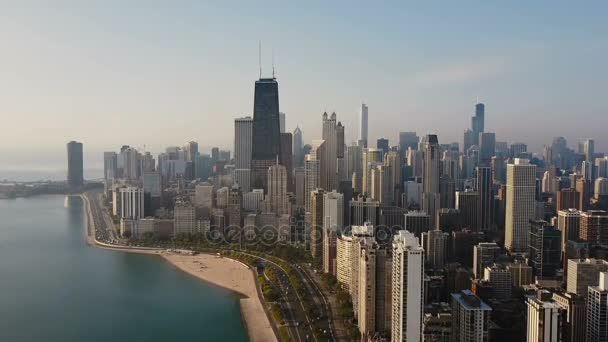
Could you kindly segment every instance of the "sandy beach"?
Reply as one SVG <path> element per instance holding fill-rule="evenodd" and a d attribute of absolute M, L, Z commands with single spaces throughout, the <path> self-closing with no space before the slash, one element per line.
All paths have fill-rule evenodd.
<path fill-rule="evenodd" d="M 270 322 L 263 307 L 257 291 L 253 271 L 243 264 L 237 261 L 227 258 L 219 258 L 213 255 L 201 254 L 193 256 L 170 253 L 163 253 L 159 255 L 180 269 L 193 275 L 207 282 L 235 292 L 239 295 L 241 311 L 245 322 L 249 340 L 254 342 L 261 341 L 277 341 Z"/>
<path fill-rule="evenodd" d="M 86 240 L 89 245 L 99 248 L 116 251 L 145 254 L 158 255 L 181 270 L 190 274 L 208 283 L 224 288 L 233 292 L 238 296 L 242 316 L 245 322 L 249 341 L 256 342 L 271 342 L 278 340 L 263 306 L 262 299 L 258 293 L 254 271 L 240 262 L 227 258 L 219 258 L 214 255 L 205 254 L 191 255 L 172 253 L 161 249 L 151 248 L 143 248 L 109 245 L 97 240 L 94 233 L 95 229 L 89 202 L 85 195 L 80 197 L 84 198 L 87 215 L 87 225 Z"/>

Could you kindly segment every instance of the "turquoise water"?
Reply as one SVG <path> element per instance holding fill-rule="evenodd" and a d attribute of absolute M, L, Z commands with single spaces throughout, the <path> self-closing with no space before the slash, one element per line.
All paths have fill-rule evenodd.
<path fill-rule="evenodd" d="M 0 200 L 0 341 L 220 341 L 245 341 L 246 337 L 237 299 L 226 291 L 206 284 L 168 264 L 158 257 L 103 250 L 87 246 L 84 239 L 85 221 L 82 198 L 70 197 L 64 202 L 64 196 L 42 196 L 15 200 Z"/>

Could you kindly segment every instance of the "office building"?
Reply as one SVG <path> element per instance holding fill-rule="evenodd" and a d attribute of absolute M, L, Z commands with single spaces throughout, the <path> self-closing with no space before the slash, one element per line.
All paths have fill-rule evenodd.
<path fill-rule="evenodd" d="M 495 263 L 500 252 L 500 247 L 494 242 L 490 243 L 484 242 L 478 244 L 474 246 L 473 255 L 473 271 L 475 279 L 479 279 L 483 277 L 483 273 L 485 268 Z"/>
<path fill-rule="evenodd" d="M 505 265 L 499 264 L 495 264 L 491 266 L 487 266 L 484 270 L 484 278 L 490 285 L 492 289 L 492 297 L 501 300 L 507 300 L 511 298 L 512 291 L 511 293 L 512 284 L 511 273 Z"/>
<path fill-rule="evenodd" d="M 460 221 L 463 227 L 465 227 L 473 231 L 479 231 L 480 221 L 481 215 L 479 214 L 480 206 L 480 197 L 478 192 L 474 191 L 457 191 L 456 196 L 455 205 L 460 214 Z"/>
<path fill-rule="evenodd" d="M 67 145 L 67 159 L 68 163 L 67 182 L 70 191 L 77 191 L 81 189 L 84 184 L 83 171 L 83 144 L 79 142 L 74 141 L 70 141 Z"/>
<path fill-rule="evenodd" d="M 524 143 L 519 142 L 515 142 L 510 145 L 509 150 L 510 148 L 510 157 L 513 158 L 519 158 L 522 156 L 527 154 L 527 145 Z"/>
<path fill-rule="evenodd" d="M 578 209 L 570 209 L 558 210 L 557 227 L 561 234 L 561 249 L 563 253 L 565 253 L 567 240 L 575 241 L 579 239 L 579 232 L 581 213 Z"/>
<path fill-rule="evenodd" d="M 488 342 L 489 319 L 492 309 L 477 296 L 473 294 L 470 290 L 463 290 L 459 292 L 451 294 L 452 310 L 452 318 L 451 322 L 452 328 L 450 341 L 465 342 Z"/>
<path fill-rule="evenodd" d="M 534 268 L 535 274 L 539 279 L 551 278 L 556 276 L 556 272 L 561 266 L 561 233 L 546 221 L 538 220 L 534 221 L 530 221 L 529 244 L 528 260 Z"/>
<path fill-rule="evenodd" d="M 563 325 L 562 318 L 562 307 L 552 299 L 552 293 L 546 290 L 539 290 L 535 297 L 527 297 L 527 341 L 550 342 L 561 342 Z"/>
<path fill-rule="evenodd" d="M 427 213 L 419 211 L 410 211 L 405 214 L 405 222 L 404 229 L 413 234 L 418 238 L 422 237 L 422 233 L 429 231 L 431 227 L 431 222 L 430 217 Z"/>
<path fill-rule="evenodd" d="M 371 199 L 371 198 L 363 196 L 359 196 L 358 198 L 350 201 L 350 220 L 349 224 L 355 226 L 362 226 L 367 222 L 371 224 L 375 227 L 379 226 L 380 220 L 380 203 Z"/>
<path fill-rule="evenodd" d="M 534 284 L 535 282 L 534 275 L 532 267 L 522 262 L 514 262 L 516 263 L 511 263 L 506 266 L 511 275 L 512 287 L 518 288 L 527 285 Z"/>
<path fill-rule="evenodd" d="M 585 341 L 590 342 L 608 341 L 608 272 L 600 272 L 598 278 L 597 285 L 589 286 L 588 288 L 587 303 L 587 315 L 586 319 L 587 325 L 586 337 Z"/>
<path fill-rule="evenodd" d="M 507 193 L 505 225 L 505 248 L 512 253 L 525 253 L 528 245 L 528 239 L 529 221 L 535 219 L 536 201 L 536 166 L 531 164 L 525 159 L 520 159 L 516 158 L 513 164 L 508 164 L 507 169 Z"/>
<path fill-rule="evenodd" d="M 382 163 L 382 154 L 380 150 L 371 148 L 367 148 L 363 150 L 362 157 L 362 186 L 361 193 L 366 195 L 371 196 L 371 170 Z"/>
<path fill-rule="evenodd" d="M 587 288 L 590 286 L 598 286 L 599 272 L 608 272 L 608 261 L 596 259 L 568 259 L 568 266 L 567 279 L 566 286 L 567 292 L 573 293 L 585 297 L 587 296 Z"/>
<path fill-rule="evenodd" d="M 255 84 L 253 121 L 252 134 L 252 159 L 251 163 L 252 183 L 252 187 L 258 189 L 267 189 L 267 171 L 269 167 L 275 164 L 277 157 L 280 157 L 280 133 L 279 104 L 278 83 L 275 78 L 260 78 Z"/>
<path fill-rule="evenodd" d="M 479 146 L 479 141 L 480 133 L 484 133 L 485 123 L 485 105 L 482 103 L 477 103 L 475 106 L 475 115 L 471 119 L 471 130 L 473 135 L 473 139 L 472 144 Z"/>
<path fill-rule="evenodd" d="M 423 324 L 422 319 L 423 315 L 424 295 L 424 249 L 419 245 L 418 240 L 413 234 L 407 231 L 399 231 L 395 237 L 393 243 L 392 284 L 392 298 L 391 337 L 393 341 L 422 341 Z"/>
<path fill-rule="evenodd" d="M 584 142 L 584 150 L 585 160 L 591 162 L 593 162 L 595 158 L 594 159 L 595 154 L 594 141 L 593 139 L 586 139 Z"/>

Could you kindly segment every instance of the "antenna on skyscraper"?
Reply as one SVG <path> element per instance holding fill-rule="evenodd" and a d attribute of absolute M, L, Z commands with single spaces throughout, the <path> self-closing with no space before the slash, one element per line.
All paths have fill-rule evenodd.
<path fill-rule="evenodd" d="M 271 51 L 272 57 L 272 78 L 275 79 L 275 74 L 274 57 L 274 49 L 273 47 Z"/>
<path fill-rule="evenodd" d="M 259 42 L 259 75 L 260 79 L 262 78 L 262 74 L 261 59 L 261 39 Z"/>

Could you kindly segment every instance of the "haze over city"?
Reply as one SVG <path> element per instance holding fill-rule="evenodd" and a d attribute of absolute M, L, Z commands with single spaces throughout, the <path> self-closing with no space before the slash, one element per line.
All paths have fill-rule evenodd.
<path fill-rule="evenodd" d="M 273 51 L 281 98 L 279 109 L 287 114 L 287 131 L 300 125 L 306 143 L 320 135 L 319 119 L 324 111 L 337 112 L 346 128 L 346 142 L 356 141 L 357 114 L 362 101 L 370 106 L 370 141 L 383 136 L 396 143 L 399 131 L 408 130 L 438 134 L 441 143 L 461 142 L 477 99 L 486 103 L 486 129 L 496 132 L 497 140 L 526 142 L 536 154 L 556 136 L 565 136 L 573 149 L 580 139 L 594 137 L 598 151 L 608 148 L 605 132 L 608 107 L 604 93 L 608 87 L 606 2 L 594 1 L 580 7 L 564 1 L 513 1 L 502 4 L 474 1 L 439 3 L 394 3 L 311 2 L 290 6 L 281 2 L 258 3 L 245 1 L 219 4 L 185 1 L 170 5 L 152 2 L 124 4 L 120 1 L 64 1 L 51 4 L 30 2 L 3 5 L 0 27 L 0 111 L 4 129 L 0 137 L 0 179 L 6 169 L 64 169 L 66 138 L 85 142 L 85 167 L 101 168 L 100 152 L 117 148 L 116 144 L 126 144 L 157 153 L 170 145 L 180 145 L 189 140 L 199 141 L 202 151 L 214 146 L 232 150 L 233 119 L 252 114 L 253 84 L 258 76 L 258 45 L 261 40 L 263 76 L 271 76 Z"/>

